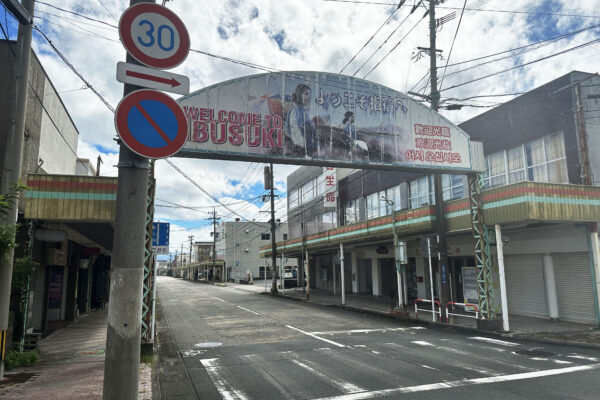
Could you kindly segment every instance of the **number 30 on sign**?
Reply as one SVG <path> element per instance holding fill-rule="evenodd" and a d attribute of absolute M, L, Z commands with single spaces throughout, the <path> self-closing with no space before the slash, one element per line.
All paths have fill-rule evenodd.
<path fill-rule="evenodd" d="M 190 43 L 189 35 L 184 25 L 177 15 L 165 7 L 152 3 L 139 3 L 128 8 L 123 14 L 119 23 L 119 33 L 121 41 L 128 52 L 138 61 L 149 67 L 164 69 L 172 68 L 183 62 L 189 53 Z"/>

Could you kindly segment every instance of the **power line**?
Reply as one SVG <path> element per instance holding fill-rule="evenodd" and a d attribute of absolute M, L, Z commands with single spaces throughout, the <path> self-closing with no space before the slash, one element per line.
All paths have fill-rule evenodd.
<path fill-rule="evenodd" d="M 72 148 L 67 140 L 64 136 L 60 129 L 57 125 L 45 106 L 42 100 L 30 81 L 28 81 L 28 84 L 41 106 L 55 128 L 71 152 L 78 158 L 76 151 Z M 89 165 L 86 164 L 86 167 L 91 174 L 95 176 L 95 172 L 90 169 Z"/>
<path fill-rule="evenodd" d="M 345 69 L 360 53 L 371 41 L 388 22 L 393 18 L 396 13 L 399 8 L 400 10 L 400 3 L 396 9 L 393 12 L 383 23 L 371 36 L 365 43 L 344 66 L 340 71 L 340 75 Z"/>
<path fill-rule="evenodd" d="M 525 63 L 503 70 L 474 79 L 461 83 L 454 85 L 442 90 L 445 91 L 466 85 L 475 82 L 507 72 L 516 69 L 542 61 L 559 55 L 565 54 L 572 51 L 588 46 L 600 41 L 600 39 L 595 39 L 580 45 L 546 56 L 526 63 Z"/>
<path fill-rule="evenodd" d="M 364 75 L 362 79 L 364 79 L 384 61 L 400 44 L 418 25 L 425 17 L 428 14 L 425 14 L 408 32 L 404 35 L 392 49 L 377 63 L 368 73 Z"/>
<path fill-rule="evenodd" d="M 442 77 L 440 81 L 439 87 L 438 90 L 441 90 L 445 76 L 446 76 L 446 69 L 450 60 L 452 52 L 455 42 L 462 20 L 465 9 L 467 2 L 467 0 L 465 0 L 463 6 L 455 33 L 453 38 L 448 57 L 447 58 Z M 431 55 L 434 56 L 436 55 Z"/>
<path fill-rule="evenodd" d="M 37 2 L 35 3 L 44 5 L 61 11 L 67 13 L 73 14 L 85 19 L 103 24 L 115 28 L 117 28 L 117 26 L 98 19 L 90 17 L 80 13 L 73 11 L 61 8 L 51 4 L 38 0 L 35 1 Z"/>
<path fill-rule="evenodd" d="M 596 15 L 574 14 L 543 12 L 524 11 L 488 9 L 474 8 L 466 8 L 465 11 L 491 12 L 500 13 L 520 14 L 531 15 L 558 16 L 563 17 L 590 18 L 600 19 L 600 16 Z M 322 0 L 328 2 L 350 3 L 357 4 L 392 6 L 397 5 L 393 3 L 368 1 L 352 0 Z M 461 7 L 436 6 L 436 9 L 461 10 Z M 407 5 L 404 7 L 408 7 L 411 5 Z"/>
<path fill-rule="evenodd" d="M 372 52 L 358 69 L 354 72 L 353 76 L 357 76 L 355 75 L 364 67 L 366 63 L 370 61 L 373 57 L 388 41 L 393 34 L 397 32 L 404 22 L 409 18 L 412 13 L 408 15 L 407 15 L 400 23 L 390 34 L 379 47 Z"/>
<path fill-rule="evenodd" d="M 34 25 L 34 29 L 40 33 L 65 64 L 94 92 L 101 100 L 111 112 L 115 113 L 115 110 L 96 90 L 74 67 L 58 49 L 54 45 L 50 39 L 45 35 L 45 33 L 38 28 L 37 25 Z"/>

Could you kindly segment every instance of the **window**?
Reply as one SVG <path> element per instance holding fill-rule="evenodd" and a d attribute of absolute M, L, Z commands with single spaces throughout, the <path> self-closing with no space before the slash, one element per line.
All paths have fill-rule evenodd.
<path fill-rule="evenodd" d="M 513 183 L 520 182 L 525 180 L 525 171 L 524 154 L 524 150 L 523 145 L 518 146 L 518 147 L 508 150 L 507 155 L 508 161 L 509 183 Z"/>
<path fill-rule="evenodd" d="M 297 188 L 289 193 L 288 202 L 289 206 L 288 204 L 289 209 L 292 209 L 298 207 L 299 203 L 298 198 L 299 191 Z"/>
<path fill-rule="evenodd" d="M 281 236 L 283 236 L 282 239 L 284 241 L 288 240 L 288 235 L 289 234 L 285 233 Z"/>
<path fill-rule="evenodd" d="M 434 198 L 433 183 L 433 176 L 425 176 L 410 182 L 410 208 L 418 208 L 423 206 L 435 204 Z"/>
<path fill-rule="evenodd" d="M 465 197 L 464 180 L 464 175 L 451 175 L 443 174 L 442 177 L 442 186 L 443 200 L 448 201 L 463 198 Z"/>
<path fill-rule="evenodd" d="M 379 198 L 379 194 L 378 192 L 368 195 L 366 198 L 367 219 L 371 219 L 376 218 L 380 216 L 379 211 L 380 211 Z"/>
<path fill-rule="evenodd" d="M 354 223 L 359 221 L 360 220 L 359 213 L 359 201 L 360 200 L 356 199 L 350 201 L 346 203 L 345 208 L 345 223 L 346 225 Z"/>
<path fill-rule="evenodd" d="M 485 188 L 494 187 L 526 180 L 537 182 L 568 183 L 568 177 L 563 133 L 559 132 L 529 142 L 511 149 L 491 154 L 486 157 Z"/>
<path fill-rule="evenodd" d="M 314 199 L 315 198 L 314 185 L 315 181 L 311 180 L 303 185 L 302 188 L 302 193 L 301 204 L 304 204 Z"/>
<path fill-rule="evenodd" d="M 261 240 L 270 240 L 270 233 L 262 233 L 261 236 Z"/>

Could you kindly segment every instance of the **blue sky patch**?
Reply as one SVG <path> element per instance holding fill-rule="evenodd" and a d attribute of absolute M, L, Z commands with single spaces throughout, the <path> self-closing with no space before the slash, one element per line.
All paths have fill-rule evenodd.
<path fill-rule="evenodd" d="M 557 27 L 557 17 L 550 15 L 529 15 L 527 18 L 527 23 L 533 28 L 528 31 L 528 38 L 533 42 L 547 39 L 561 34 Z M 528 11 L 532 12 L 547 13 L 560 12 L 561 8 L 561 4 L 555 0 L 543 0 L 534 8 Z"/>
<path fill-rule="evenodd" d="M 264 31 L 269 37 L 271 39 L 276 42 L 280 50 L 285 52 L 289 54 L 293 54 L 297 52 L 297 49 L 286 45 L 286 33 L 283 29 L 276 32 L 273 31 L 268 28 L 265 28 Z"/>
<path fill-rule="evenodd" d="M 251 12 L 250 16 L 250 20 L 254 20 L 254 19 L 258 18 L 259 14 L 259 11 L 257 7 L 254 7 Z"/>
<path fill-rule="evenodd" d="M 99 144 L 94 144 L 93 147 L 100 152 L 106 154 L 118 154 L 119 150 L 116 148 L 110 148 L 103 146 Z"/>

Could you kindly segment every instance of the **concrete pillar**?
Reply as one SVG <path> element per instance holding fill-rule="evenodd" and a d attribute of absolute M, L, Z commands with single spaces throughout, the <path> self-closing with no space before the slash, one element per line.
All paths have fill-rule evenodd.
<path fill-rule="evenodd" d="M 507 294 L 505 274 L 504 260 L 503 253 L 503 243 L 502 238 L 501 229 L 500 225 L 495 225 L 496 238 L 497 248 L 497 253 L 499 272 L 499 277 L 501 293 L 501 298 L 503 321 L 503 331 L 509 331 L 509 320 L 507 300 Z"/>
<path fill-rule="evenodd" d="M 600 324 L 600 249 L 597 228 L 591 230 L 590 236 L 590 240 L 592 259 L 594 276 L 595 280 L 594 284 L 596 300 L 596 319 L 598 324 Z"/>
<path fill-rule="evenodd" d="M 356 253 L 357 252 L 351 251 L 351 273 L 353 278 L 352 281 L 352 293 L 358 293 L 358 259 Z"/>
<path fill-rule="evenodd" d="M 381 295 L 380 272 L 380 267 L 377 259 L 372 257 L 371 261 L 372 283 L 373 295 L 375 296 L 379 296 Z"/>
<path fill-rule="evenodd" d="M 558 321 L 559 317 L 559 313 L 557 296 L 555 278 L 552 255 L 546 253 L 543 257 L 544 280 L 545 282 L 546 293 L 548 308 L 550 319 L 554 321 Z"/>

